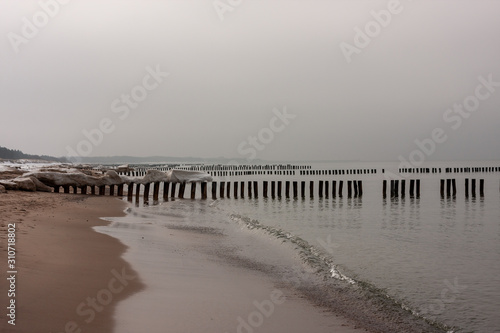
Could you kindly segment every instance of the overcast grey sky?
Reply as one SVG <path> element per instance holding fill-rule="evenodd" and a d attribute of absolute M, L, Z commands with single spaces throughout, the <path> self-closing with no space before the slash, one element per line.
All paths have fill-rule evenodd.
<path fill-rule="evenodd" d="M 422 151 L 428 160 L 457 159 L 500 159 L 500 76 L 500 1 L 471 1 L 404 0 L 378 1 L 176 0 L 81 1 L 45 0 L 37 1 L 1 0 L 0 5 L 0 110 L 1 114 L 0 145 L 36 154 L 67 155 L 70 150 L 81 155 L 151 155 L 250 158 L 278 160 L 398 160 L 399 156 L 409 157 L 416 150 Z M 453 108 L 454 104 L 467 104 L 465 109 Z M 414 141 L 425 142 L 420 148 Z"/>

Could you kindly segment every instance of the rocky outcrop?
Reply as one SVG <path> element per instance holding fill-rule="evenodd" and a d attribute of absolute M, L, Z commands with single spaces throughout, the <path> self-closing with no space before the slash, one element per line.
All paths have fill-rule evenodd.
<path fill-rule="evenodd" d="M 52 192 L 52 187 L 48 186 L 44 184 L 36 178 L 32 176 L 30 177 L 28 177 L 32 180 L 36 187 L 36 191 L 48 192 Z"/>
<path fill-rule="evenodd" d="M 148 170 L 144 177 L 138 177 L 120 176 L 114 170 L 109 170 L 104 174 L 95 174 L 76 169 L 51 168 L 49 169 L 42 169 L 22 174 L 16 178 L 4 180 L 0 180 L 0 183 L 8 190 L 43 191 L 51 192 L 53 187 L 62 186 L 77 186 L 75 187 L 90 186 L 116 185 L 133 183 L 140 184 L 146 184 L 156 182 L 167 182 L 182 183 L 212 181 L 212 177 L 206 173 L 198 171 L 172 170 L 165 172 L 154 170 Z"/>
<path fill-rule="evenodd" d="M 8 190 L 13 190 L 32 191 L 36 191 L 36 186 L 34 182 L 29 178 L 23 177 L 19 177 L 14 179 L 4 181 L 0 181 L 0 185 L 2 185 Z"/>

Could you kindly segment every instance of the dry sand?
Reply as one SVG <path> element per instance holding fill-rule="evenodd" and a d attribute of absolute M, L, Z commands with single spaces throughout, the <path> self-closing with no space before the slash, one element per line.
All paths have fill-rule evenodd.
<path fill-rule="evenodd" d="M 121 216 L 125 204 L 115 198 L 66 194 L 17 192 L 0 194 L 0 259 L 2 271 L 7 271 L 6 232 L 7 223 L 16 223 L 17 237 L 16 326 L 9 325 L 4 313 L 0 322 L 0 332 L 94 332 L 113 332 L 113 327 L 118 327 L 119 332 L 144 332 L 144 328 L 162 325 L 151 330 L 162 332 L 217 332 L 224 326 L 228 332 L 330 332 L 347 333 L 364 331 L 355 328 L 344 319 L 334 315 L 283 289 L 277 289 L 269 279 L 247 267 L 229 266 L 225 263 L 205 260 L 198 251 L 180 250 L 214 241 L 209 237 L 172 230 L 171 253 L 167 252 L 170 274 L 158 278 L 168 279 L 170 288 L 159 291 L 147 277 L 154 269 L 153 263 L 143 262 L 144 266 L 137 269 L 146 276 L 143 280 L 121 256 L 127 248 L 115 238 L 95 232 L 91 227 L 108 223 L 98 219 L 102 216 Z M 239 315 L 247 321 L 256 310 L 254 303 L 273 300 L 276 309 L 270 318 L 265 318 L 266 323 L 257 327 L 237 327 Z M 0 306 L 5 310 L 8 300 L 6 279 L 0 281 Z M 156 315 L 156 321 L 141 317 L 134 310 L 147 308 L 145 314 Z M 151 296 L 160 298 L 150 304 L 142 303 Z M 285 292 L 286 302 L 281 303 L 280 292 Z M 117 303 L 127 298 L 127 302 Z"/>
<path fill-rule="evenodd" d="M 109 288 L 108 284 L 114 278 L 113 269 L 120 273 L 125 269 L 127 274 L 134 274 L 131 266 L 120 257 L 127 248 L 114 238 L 95 232 L 91 227 L 108 223 L 98 218 L 102 216 L 122 216 L 125 204 L 115 198 L 46 193 L 39 193 L 10 191 L 6 194 L 0 194 L 0 240 L 1 266 L 4 273 L 7 269 L 6 234 L 7 224 L 16 223 L 17 234 L 16 251 L 17 280 L 16 285 L 16 326 L 8 324 L 6 314 L 2 313 L 0 324 L 0 332 L 48 332 L 78 332 L 78 328 L 85 332 L 112 332 L 114 307 L 119 301 L 140 290 L 143 286 L 137 277 L 119 292 L 111 294 L 112 298 L 106 306 L 96 305 L 96 310 L 87 304 L 87 297 L 96 298 L 101 290 Z M 0 303 L 4 313 L 8 301 L 6 278 L 0 281 Z M 100 295 L 104 303 L 108 303 L 109 292 L 102 291 Z M 119 282 L 110 285 L 115 291 L 119 291 Z M 80 316 L 76 311 L 83 301 L 84 306 L 80 306 Z M 95 312 L 95 317 L 91 319 L 91 311 Z"/>

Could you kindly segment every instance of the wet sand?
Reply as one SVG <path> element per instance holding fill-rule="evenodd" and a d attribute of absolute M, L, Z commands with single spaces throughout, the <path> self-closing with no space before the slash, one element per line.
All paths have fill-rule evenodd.
<path fill-rule="evenodd" d="M 272 332 L 300 333 L 304 332 L 327 333 L 333 332 L 344 333 L 355 333 L 366 332 L 344 317 L 336 315 L 326 308 L 317 306 L 293 288 L 274 277 L 263 264 L 239 256 L 233 249 L 222 246 L 223 238 L 228 237 L 211 228 L 162 227 L 148 221 L 129 216 L 97 230 L 120 238 L 129 248 L 124 257 L 139 273 L 147 288 L 120 303 L 117 308 L 117 332 L 139 332 L 158 333 L 167 331 L 172 333 L 189 332 L 235 332 L 239 333 Z"/>

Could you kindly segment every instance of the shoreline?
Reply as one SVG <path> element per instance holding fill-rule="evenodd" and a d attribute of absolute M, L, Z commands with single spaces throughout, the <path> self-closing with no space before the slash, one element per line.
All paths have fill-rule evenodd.
<path fill-rule="evenodd" d="M 171 332 L 301 332 L 307 331 L 349 333 L 362 332 L 443 332 L 447 331 L 411 314 L 401 306 L 364 284 L 352 287 L 346 282 L 340 282 L 335 279 L 323 279 L 312 266 L 305 265 L 296 246 L 258 230 L 225 220 L 225 214 L 209 208 L 210 202 L 181 199 L 150 207 L 130 207 L 125 217 L 113 219 L 113 223 L 105 227 L 96 228 L 100 232 L 116 237 L 129 247 L 124 257 L 141 274 L 141 278 L 148 288 L 119 304 L 117 308 L 118 332 L 145 329 L 151 333 L 162 332 L 161 327 L 169 326 Z M 262 304 L 266 304 L 269 311 L 263 310 Z M 277 293 L 281 296 L 273 300 Z"/>
<path fill-rule="evenodd" d="M 0 194 L 0 208 L 2 212 L 0 218 L 2 243 L 0 250 L 2 263 L 7 261 L 6 240 L 8 223 L 16 223 L 16 264 L 17 268 L 15 300 L 16 304 L 16 326 L 7 323 L 8 318 L 3 313 L 0 325 L 0 332 L 80 332 L 112 332 L 115 322 L 113 317 L 116 304 L 144 287 L 129 264 L 121 258 L 127 247 L 117 239 L 95 232 L 92 227 L 109 224 L 99 217 L 112 216 L 124 216 L 123 210 L 126 205 L 113 197 L 97 197 L 66 194 L 9 191 L 5 194 Z M 2 279 L 0 286 L 1 304 L 6 307 L 8 301 L 6 280 Z"/>
<path fill-rule="evenodd" d="M 131 263 L 133 268 L 141 272 L 141 278 L 148 287 L 119 304 L 116 312 L 118 332 L 128 331 L 132 332 L 145 331 L 153 333 L 163 332 L 167 324 L 171 333 L 182 332 L 285 332 L 352 333 L 367 332 L 352 321 L 316 305 L 292 288 L 276 280 L 261 264 L 232 253 L 220 245 L 222 238 L 228 237 L 209 227 L 197 228 L 172 226 L 164 228 L 148 221 L 140 221 L 131 216 L 115 219 L 113 224 L 97 228 L 101 232 L 117 237 L 129 247 L 124 258 Z"/>

